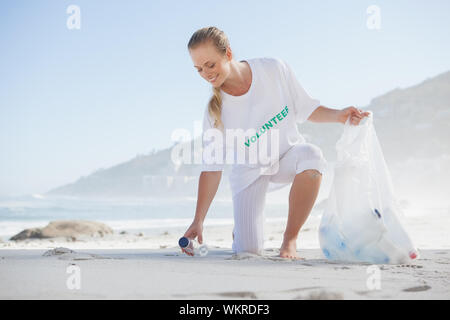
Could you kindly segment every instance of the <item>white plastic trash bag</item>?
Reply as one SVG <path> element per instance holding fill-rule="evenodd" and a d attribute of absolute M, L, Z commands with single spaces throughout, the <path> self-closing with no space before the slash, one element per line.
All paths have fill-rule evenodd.
<path fill-rule="evenodd" d="M 373 125 L 373 112 L 369 111 L 369 116 L 362 119 L 359 125 L 350 125 L 349 118 L 344 126 L 344 132 L 336 144 L 337 160 L 334 172 L 334 178 L 327 204 L 321 220 L 319 231 L 319 240 L 322 251 L 327 258 L 331 260 L 367 262 L 377 264 L 382 264 L 386 263 L 397 264 L 407 263 L 418 257 L 418 252 L 413 245 L 411 240 L 403 228 L 398 218 L 398 208 L 393 189 L 391 178 L 379 143 Z"/>

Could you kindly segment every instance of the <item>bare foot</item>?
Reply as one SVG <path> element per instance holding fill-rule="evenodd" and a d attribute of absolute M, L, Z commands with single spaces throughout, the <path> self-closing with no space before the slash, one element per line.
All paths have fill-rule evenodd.
<path fill-rule="evenodd" d="M 294 259 L 296 260 L 303 259 L 298 256 L 296 248 L 296 240 L 294 239 L 292 240 L 284 240 L 281 246 L 280 250 L 280 254 L 279 256 L 283 258 Z"/>

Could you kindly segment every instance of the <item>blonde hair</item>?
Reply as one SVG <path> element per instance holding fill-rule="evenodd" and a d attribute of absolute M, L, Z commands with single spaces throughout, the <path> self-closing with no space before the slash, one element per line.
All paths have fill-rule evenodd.
<path fill-rule="evenodd" d="M 211 43 L 216 49 L 220 53 L 225 56 L 227 48 L 229 46 L 229 42 L 228 38 L 224 32 L 216 27 L 213 26 L 209 27 L 205 27 L 198 30 L 192 35 L 189 41 L 187 46 L 188 50 L 193 49 L 197 47 L 202 44 Z M 208 104 L 208 108 L 209 114 L 213 117 L 214 121 L 214 127 L 223 130 L 223 124 L 221 119 L 222 103 L 222 96 L 219 88 L 213 87 L 213 94 Z"/>

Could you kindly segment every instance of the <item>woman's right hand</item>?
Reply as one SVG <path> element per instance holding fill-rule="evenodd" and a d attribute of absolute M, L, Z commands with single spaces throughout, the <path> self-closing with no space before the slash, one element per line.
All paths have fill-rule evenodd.
<path fill-rule="evenodd" d="M 184 235 L 184 237 L 186 237 L 190 239 L 194 239 L 198 236 L 198 243 L 201 244 L 203 243 L 203 238 L 202 234 L 203 230 L 203 223 L 201 222 L 194 221 L 187 230 Z M 194 254 L 187 251 L 182 248 L 181 251 L 191 256 Z"/>

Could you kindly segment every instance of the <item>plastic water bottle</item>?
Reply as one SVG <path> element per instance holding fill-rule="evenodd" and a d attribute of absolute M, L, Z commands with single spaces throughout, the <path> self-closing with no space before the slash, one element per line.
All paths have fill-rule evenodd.
<path fill-rule="evenodd" d="M 185 237 L 181 237 L 178 242 L 180 247 L 181 248 L 195 256 L 205 256 L 208 252 L 207 246 L 204 244 L 199 244 L 196 240 Z"/>

